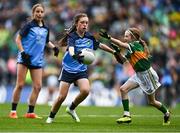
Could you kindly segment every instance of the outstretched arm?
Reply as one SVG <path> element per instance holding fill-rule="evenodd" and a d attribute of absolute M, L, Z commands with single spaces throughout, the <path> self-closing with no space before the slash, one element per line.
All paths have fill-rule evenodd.
<path fill-rule="evenodd" d="M 112 37 L 109 39 L 115 44 L 121 47 L 128 49 L 129 48 L 129 44 L 121 41 Z"/>
<path fill-rule="evenodd" d="M 123 56 L 120 52 L 120 49 L 116 46 L 113 44 L 111 44 L 111 47 L 113 48 L 111 48 L 108 46 L 102 43 L 100 43 L 99 48 L 114 55 L 114 56 L 119 63 L 123 64 L 126 60 L 125 56 L 124 58 Z"/>
<path fill-rule="evenodd" d="M 114 50 L 108 46 L 102 43 L 100 43 L 99 46 L 99 48 L 103 50 L 112 54 L 114 53 Z"/>
<path fill-rule="evenodd" d="M 123 47 L 127 49 L 128 49 L 129 46 L 128 43 L 123 42 L 110 36 L 107 32 L 106 30 L 102 29 L 101 29 L 99 33 L 99 35 L 109 40 L 110 40 L 115 44 L 121 47 Z"/>

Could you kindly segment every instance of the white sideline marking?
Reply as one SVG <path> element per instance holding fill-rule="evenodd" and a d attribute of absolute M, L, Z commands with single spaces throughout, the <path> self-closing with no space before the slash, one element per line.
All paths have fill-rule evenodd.
<path fill-rule="evenodd" d="M 96 117 L 121 117 L 121 115 L 78 115 L 81 117 L 93 117 L 91 118 Z M 162 117 L 163 115 L 164 114 L 160 115 L 130 115 L 133 117 L 138 117 L 142 118 L 141 117 L 149 118 L 152 117 L 150 118 L 154 117 L 152 118 Z M 55 117 L 69 117 L 69 115 L 68 115 L 62 114 L 64 115 L 58 115 Z M 180 116 L 180 115 L 171 115 L 171 117 L 179 118 Z M 48 117 L 48 115 L 47 115 L 43 115 L 41 116 Z"/>

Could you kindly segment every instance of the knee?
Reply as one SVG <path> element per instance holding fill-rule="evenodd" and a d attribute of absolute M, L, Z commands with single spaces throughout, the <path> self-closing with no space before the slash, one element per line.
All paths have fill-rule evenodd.
<path fill-rule="evenodd" d="M 40 92 L 42 85 L 41 84 L 37 84 L 33 86 L 35 92 L 36 91 L 38 94 Z"/>
<path fill-rule="evenodd" d="M 16 88 L 20 90 L 22 90 L 23 86 L 24 88 L 24 83 L 18 83 L 17 85 L 16 83 Z"/>
<path fill-rule="evenodd" d="M 61 103 L 65 100 L 66 96 L 64 95 L 59 95 L 57 99 L 57 101 Z"/>
<path fill-rule="evenodd" d="M 149 101 L 149 105 L 154 106 L 156 105 L 156 103 L 153 99 L 153 101 Z"/>
<path fill-rule="evenodd" d="M 122 94 L 127 93 L 128 93 L 127 89 L 123 87 L 120 87 L 120 91 Z"/>

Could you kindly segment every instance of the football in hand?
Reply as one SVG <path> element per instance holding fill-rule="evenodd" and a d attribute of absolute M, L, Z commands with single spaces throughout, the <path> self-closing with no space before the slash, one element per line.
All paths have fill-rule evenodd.
<path fill-rule="evenodd" d="M 95 56 L 93 50 L 88 48 L 85 48 L 81 50 L 82 53 L 80 54 L 84 56 L 83 60 L 83 64 L 89 65 L 92 64 L 95 59 Z"/>

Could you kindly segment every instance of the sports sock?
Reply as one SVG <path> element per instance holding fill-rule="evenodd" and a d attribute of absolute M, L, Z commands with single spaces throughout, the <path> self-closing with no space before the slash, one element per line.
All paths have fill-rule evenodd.
<path fill-rule="evenodd" d="M 57 113 L 53 113 L 51 110 L 49 117 L 52 118 L 54 118 L 56 114 Z"/>
<path fill-rule="evenodd" d="M 160 111 L 164 113 L 164 114 L 168 112 L 168 109 L 162 104 L 160 108 L 158 108 Z"/>
<path fill-rule="evenodd" d="M 129 99 L 125 99 L 123 100 L 122 101 L 122 102 L 124 110 L 125 111 L 129 112 Z"/>
<path fill-rule="evenodd" d="M 33 105 L 29 105 L 28 112 L 29 113 L 33 113 L 34 111 L 34 106 Z"/>
<path fill-rule="evenodd" d="M 128 111 L 124 111 L 124 116 L 130 116 L 130 112 Z"/>
<path fill-rule="evenodd" d="M 72 102 L 70 106 L 70 110 L 74 110 L 77 106 Z"/>
<path fill-rule="evenodd" d="M 12 111 L 16 111 L 17 105 L 17 103 L 12 103 Z"/>

